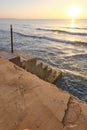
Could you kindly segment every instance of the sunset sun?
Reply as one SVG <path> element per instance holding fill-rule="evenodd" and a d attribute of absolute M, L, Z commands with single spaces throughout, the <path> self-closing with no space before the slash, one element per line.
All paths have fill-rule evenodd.
<path fill-rule="evenodd" d="M 69 7 L 67 11 L 69 17 L 73 18 L 77 18 L 80 14 L 80 8 L 78 7 Z"/>

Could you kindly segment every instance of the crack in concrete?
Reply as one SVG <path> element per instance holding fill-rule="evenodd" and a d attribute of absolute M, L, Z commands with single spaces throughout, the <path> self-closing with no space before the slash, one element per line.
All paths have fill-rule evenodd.
<path fill-rule="evenodd" d="M 76 102 L 72 96 L 70 96 L 70 97 L 67 104 L 67 108 L 65 112 L 65 114 L 62 121 L 63 127 L 63 128 L 66 127 L 74 127 L 78 125 L 78 121 L 81 114 L 81 109 L 79 105 L 80 104 Z"/>
<path fill-rule="evenodd" d="M 65 113 L 62 121 L 63 127 L 64 129 L 65 125 L 65 119 L 67 114 L 68 108 L 69 110 L 69 105 L 71 101 L 71 96 L 70 96 L 68 101 L 67 104 L 67 110 L 66 108 Z"/>

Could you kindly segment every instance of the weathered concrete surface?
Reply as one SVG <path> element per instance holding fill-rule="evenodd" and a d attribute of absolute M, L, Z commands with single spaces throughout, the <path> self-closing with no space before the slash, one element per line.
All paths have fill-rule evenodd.
<path fill-rule="evenodd" d="M 63 120 L 65 130 L 87 130 L 87 104 L 84 102 L 82 102 L 74 98 L 70 98 L 69 104 L 67 105 L 69 105 L 66 113 L 64 121 Z"/>
<path fill-rule="evenodd" d="M 65 92 L 57 88 L 53 85 L 40 79 L 34 75 L 22 69 L 8 61 L 2 58 L 0 58 L 0 108 L 0 119 L 0 130 L 27 130 L 25 129 L 34 130 L 87 130 L 87 104 L 84 102 L 80 101 L 76 98 Z"/>
<path fill-rule="evenodd" d="M 10 65 L 6 60 L 2 60 L 2 58 L 0 58 L 0 130 L 15 130 L 16 128 L 16 127 L 23 117 L 24 115 L 24 97 L 23 95 L 21 85 L 20 87 L 18 81 L 17 83 L 18 78 L 15 69 L 13 69 L 13 65 Z"/>
<path fill-rule="evenodd" d="M 30 54 L 27 54 L 21 51 L 16 51 L 18 50 L 14 51 L 15 54 L 20 56 L 22 65 L 23 68 L 29 72 L 30 72 L 36 75 L 40 78 L 51 83 L 55 83 L 54 82 L 62 77 L 62 72 L 57 68 L 52 67 L 47 65 L 40 61 L 34 56 Z"/>

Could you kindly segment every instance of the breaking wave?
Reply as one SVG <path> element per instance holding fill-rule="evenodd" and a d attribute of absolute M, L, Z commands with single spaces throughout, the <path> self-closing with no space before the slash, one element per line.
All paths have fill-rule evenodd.
<path fill-rule="evenodd" d="M 63 40 L 63 39 L 54 38 L 46 36 L 41 35 L 43 36 L 34 35 L 24 34 L 19 32 L 15 32 L 13 33 L 22 37 L 27 37 L 35 39 L 39 39 L 46 40 L 53 42 L 64 43 L 76 45 L 82 45 L 87 46 L 87 42 L 79 41 Z M 4 30 L 0 30 L 0 33 L 4 34 L 6 34 L 4 33 L 9 34 L 9 31 Z M 59 30 L 55 30 L 43 29 L 38 28 L 39 30 L 52 31 L 57 31 Z M 60 32 L 65 32 L 66 34 L 66 31 L 62 31 Z M 72 34 L 72 33 L 71 32 L 71 34 Z M 85 33 L 85 35 L 86 35 L 86 34 Z M 15 35 L 14 34 L 14 36 L 15 36 Z"/>
<path fill-rule="evenodd" d="M 87 27 L 66 27 L 64 28 L 73 29 L 83 30 L 87 30 Z"/>
<path fill-rule="evenodd" d="M 60 33 L 72 35 L 76 35 L 83 36 L 87 36 L 87 33 L 75 32 L 68 31 L 57 29 L 58 30 L 54 29 L 47 29 L 37 28 L 37 30 L 48 31 L 50 31 Z"/>
<path fill-rule="evenodd" d="M 75 41 L 65 40 L 53 38 L 45 36 L 41 36 L 33 35 L 29 35 L 17 32 L 13 32 L 16 34 L 23 37 L 27 37 L 37 39 L 42 39 L 51 41 L 55 42 L 66 43 L 76 45 L 87 45 L 87 42 L 79 41 Z"/>

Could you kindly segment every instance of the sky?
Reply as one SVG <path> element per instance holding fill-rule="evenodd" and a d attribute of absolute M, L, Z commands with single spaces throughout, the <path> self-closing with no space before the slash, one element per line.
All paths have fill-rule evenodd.
<path fill-rule="evenodd" d="M 74 18 L 79 19 L 86 19 L 87 17 L 87 0 L 0 0 L 0 18 L 16 18 L 20 19 L 21 18 L 26 19 L 30 18 L 28 19 L 67 19 L 71 18 L 70 19 Z"/>

